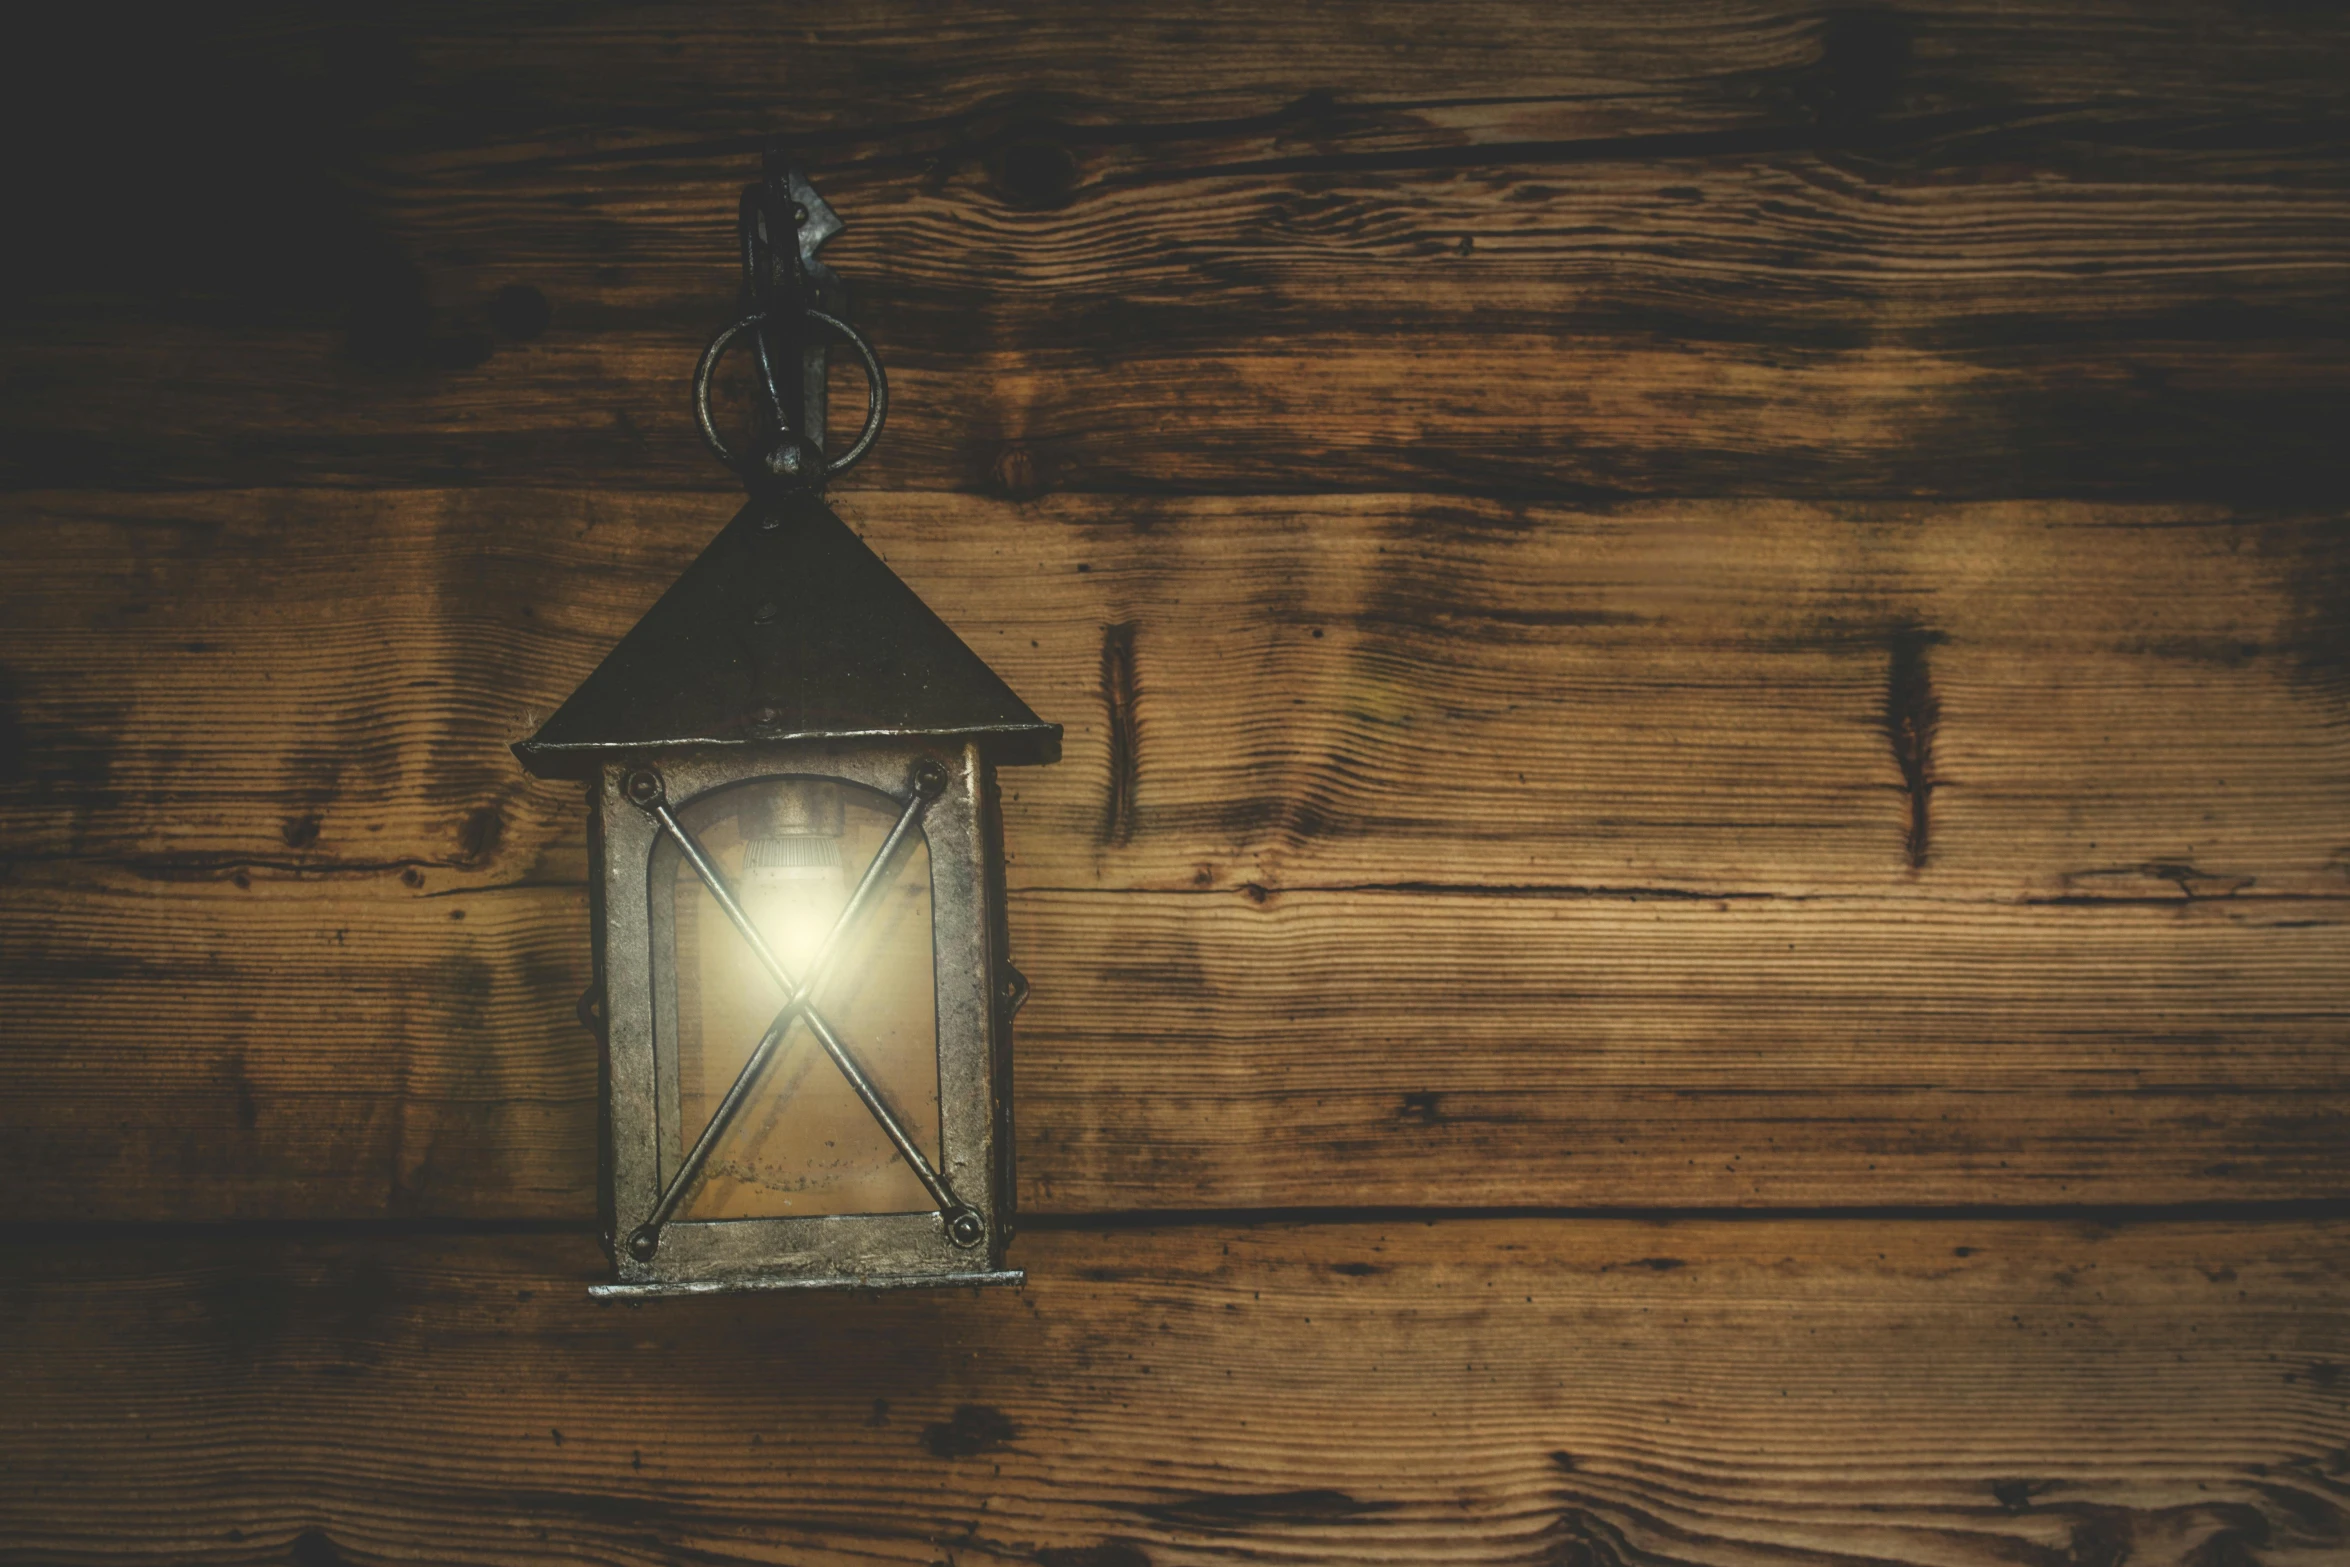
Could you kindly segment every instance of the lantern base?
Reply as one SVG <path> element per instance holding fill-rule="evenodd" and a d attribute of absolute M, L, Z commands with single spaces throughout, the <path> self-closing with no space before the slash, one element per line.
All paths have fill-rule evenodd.
<path fill-rule="evenodd" d="M 1013 1269 L 956 1273 L 829 1278 L 747 1277 L 737 1279 L 636 1283 L 611 1283 L 591 1285 L 587 1293 L 596 1299 L 640 1299 L 750 1292 L 823 1289 L 868 1290 L 964 1286 L 1025 1285 L 1025 1270 Z"/>

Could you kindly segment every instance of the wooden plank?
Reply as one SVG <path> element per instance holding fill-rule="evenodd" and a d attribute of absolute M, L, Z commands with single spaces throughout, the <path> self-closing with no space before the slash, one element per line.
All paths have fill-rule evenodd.
<path fill-rule="evenodd" d="M 2350 929 L 2329 903 L 2237 910 L 2127 907 L 2013 910 L 1876 902 L 1525 900 L 1373 895 L 1124 899 L 1113 917 L 1097 895 L 1032 895 L 1014 907 L 1039 989 L 1022 1038 L 1023 1180 L 1045 1210 L 1302 1205 L 1840 1205 L 2315 1197 L 2336 1192 L 2350 1090 L 2350 997 L 2341 984 Z"/>
<path fill-rule="evenodd" d="M 2350 905 L 2339 899 L 2215 898 L 2013 905 L 1891 897 L 1709 899 L 1336 890 L 1277 893 L 1028 892 L 1012 900 L 1013 949 L 1035 986 L 1019 1032 L 1019 1167 L 1025 1208 L 1059 1214 L 1239 1207 L 1710 1206 L 2173 1202 L 2324 1198 L 2341 1191 L 2350 1154 Z M 0 1104 L 0 1182 L 19 1218 L 585 1217 L 594 1214 L 595 1059 L 572 1008 L 587 978 L 584 897 L 570 886 L 419 892 L 390 877 L 323 878 L 260 869 L 199 881 L 21 877 L 0 903 L 0 1010 L 11 1019 L 11 1092 Z"/>
<path fill-rule="evenodd" d="M 1406 497 L 998 501 L 870 492 L 838 498 L 846 516 L 1068 739 L 1061 765 L 1007 775 L 1014 886 L 1169 890 L 1400 886 L 2021 899 L 2350 893 L 2349 538 L 2339 518 L 2172 506 L 1663 503 L 1598 510 Z M 164 879 L 259 873 L 422 878 L 428 891 L 584 879 L 583 812 L 575 789 L 527 781 L 504 750 L 576 684 L 718 527 L 726 502 L 577 492 L 265 492 L 175 496 L 14 496 L 0 513 L 19 572 L 0 582 L 0 661 L 12 744 L 0 777 L 0 839 L 18 861 L 106 861 Z"/>
<path fill-rule="evenodd" d="M 2184 0 L 1949 0 L 1900 14 L 1821 14 L 1763 0 L 1701 0 L 1664 18 L 1630 0 L 1555 9 L 1479 0 L 1438 15 L 1396 0 L 1351 4 L 1342 16 L 1163 0 L 1110 18 L 1079 0 L 965 6 L 947 23 L 918 0 L 893 0 L 788 27 L 755 0 L 712 0 L 685 26 L 660 14 L 623 10 L 552 12 L 531 0 L 455 6 L 408 0 L 356 21 L 248 10 L 246 19 L 191 30 L 212 47 L 267 66 L 300 86 L 344 95 L 329 108 L 383 147 L 442 148 L 480 134 L 568 126 L 609 138 L 628 125 L 656 125 L 683 137 L 774 133 L 779 119 L 821 147 L 863 139 L 879 125 L 986 131 L 1027 116 L 1137 120 L 1150 108 L 1221 121 L 1286 106 L 1302 137 L 1318 123 L 1315 105 L 1288 105 L 1301 79 L 1325 89 L 1327 119 L 1358 94 L 1411 101 L 1492 100 L 1502 86 L 1532 81 L 1541 91 L 1509 108 L 1524 115 L 1575 116 L 1588 133 L 1749 127 L 1792 112 L 1842 132 L 1897 108 L 1926 112 L 2092 91 L 2219 112 L 2250 100 L 2320 112 L 2338 106 L 2314 60 L 2344 48 L 2324 19 Z M 376 60 L 337 46 L 374 44 Z"/>
<path fill-rule="evenodd" d="M 898 568 L 1071 736 L 1062 766 L 1011 775 L 1016 937 L 1039 993 L 1023 1027 L 1026 1200 L 1054 1211 L 1273 1204 L 2151 1201 L 2322 1195 L 2340 1185 L 2346 783 L 2340 522 L 2196 508 L 1655 505 L 1596 512 L 1405 498 L 986 503 L 915 494 L 842 501 Z M 13 696 L 0 989 L 24 1063 L 0 1165 L 24 1215 L 575 1215 L 591 1206 L 594 1063 L 569 1014 L 586 979 L 579 796 L 525 780 L 503 750 L 613 642 L 718 522 L 710 501 L 572 494 L 260 494 L 18 498 L 0 653 Z"/>
<path fill-rule="evenodd" d="M 1834 158 L 1654 159 L 1589 172 L 1513 162 L 1382 176 L 1147 176 L 1059 212 L 975 225 L 961 185 L 929 192 L 894 170 L 834 190 L 859 224 L 842 257 L 897 391 L 887 443 L 852 483 L 1004 493 L 1414 489 L 1498 493 L 2336 497 L 2350 213 L 2333 177 L 2308 188 L 2230 153 L 2130 175 L 2043 167 L 1977 177 L 1960 147 L 1921 171 L 1852 173 Z M 680 409 L 690 363 L 732 297 L 722 216 L 742 173 L 740 157 L 680 174 L 655 164 L 626 186 L 531 161 L 536 188 L 482 213 L 484 171 L 459 168 L 388 221 L 435 276 L 448 342 L 475 342 L 479 363 L 386 375 L 353 365 L 339 325 L 62 319 L 18 341 L 24 395 L 0 405 L 13 434 L 2 480 L 15 484 L 591 482 L 622 487 L 726 487 Z M 496 351 L 480 325 L 499 291 L 522 286 L 555 303 L 546 336 Z M 124 387 L 137 387 L 135 424 L 118 417 Z"/>
<path fill-rule="evenodd" d="M 1017 936 L 1039 991 L 1024 1034 L 1028 1200 L 1055 1209 L 1379 1202 L 1681 1203 L 2181 1199 L 2328 1192 L 2339 1167 L 2344 769 L 2339 524 L 2184 508 L 1654 506 L 1595 513 L 1408 499 L 987 504 L 916 494 L 843 503 L 916 585 L 1071 736 L 1064 765 L 1013 777 Z M 586 977 L 578 796 L 525 781 L 502 750 L 614 640 L 717 521 L 702 499 L 268 493 L 20 501 L 6 647 L 19 760 L 5 816 L 16 868 L 0 975 L 25 1053 L 9 1176 L 28 1214 L 582 1213 L 592 1178 L 592 1060 L 568 1017 Z"/>
<path fill-rule="evenodd" d="M 1 1425 L 0 1560 L 60 1567 L 82 1562 L 958 1562 L 1133 1567 L 1248 1561 L 1540 1561 L 1743 1567 L 1791 1562 L 2001 1567 L 2014 1563 L 2338 1563 L 2349 1534 L 2348 1232 L 2340 1223 L 2166 1224 L 2117 1230 L 1987 1221 L 1922 1225 L 1506 1223 L 1031 1235 L 1014 1248 L 1033 1280 L 1024 1291 L 734 1298 L 617 1309 L 584 1300 L 594 1252 L 574 1236 L 36 1241 L 19 1247 L 0 1289 L 11 1419 Z"/>
<path fill-rule="evenodd" d="M 779 78 L 852 231 L 836 248 L 899 385 L 892 437 L 860 483 L 967 490 L 1256 490 L 2338 497 L 2350 220 L 2335 112 L 2343 42 L 2322 20 L 2071 5 L 1854 18 L 1736 5 L 1660 28 L 1644 8 L 1429 20 L 1412 8 L 1136 27 L 1078 10 L 1017 23 L 982 17 L 941 48 L 934 18 L 881 14 L 813 40 L 745 11 L 678 28 L 637 18 L 387 17 L 406 74 L 319 82 L 360 46 L 276 24 L 230 49 L 259 94 L 324 100 L 340 131 L 313 154 L 190 158 L 210 179 L 270 181 L 268 189 L 176 194 L 215 245 L 184 293 L 156 301 L 152 267 L 122 268 L 104 211 L 58 225 L 60 306 L 13 326 L 0 479 L 10 483 L 531 482 L 724 487 L 677 410 L 686 366 L 732 296 L 726 223 L 756 135 L 776 128 Z M 284 213 L 239 230 L 213 209 Z M 546 309 L 499 308 L 519 288 Z"/>
<path fill-rule="evenodd" d="M 125 883 L 98 900 L 17 883 L 0 903 L 11 1072 L 23 1091 L 11 1095 L 0 1180 L 18 1217 L 112 1219 L 411 1215 L 592 1217 L 595 1212 L 597 1048 L 573 1013 L 588 980 L 585 889 L 536 888 L 458 901 L 413 891 L 394 878 L 342 882 L 280 881 L 239 872 L 227 881 Z"/>

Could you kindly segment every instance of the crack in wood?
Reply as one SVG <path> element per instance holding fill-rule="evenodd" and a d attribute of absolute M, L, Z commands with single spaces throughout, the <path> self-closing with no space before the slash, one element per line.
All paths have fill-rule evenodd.
<path fill-rule="evenodd" d="M 1136 1509 L 1144 1516 L 1166 1525 L 1200 1530 L 1221 1531 L 1268 1523 L 1342 1523 L 1391 1510 L 1396 1503 L 1364 1500 L 1335 1489 L 1315 1488 L 1275 1492 L 1247 1493 L 1205 1493 L 1180 1502 L 1146 1505 Z"/>
<path fill-rule="evenodd" d="M 1942 638 L 1939 634 L 1914 626 L 1896 626 L 1889 639 L 1890 657 L 1883 718 L 1883 725 L 1908 798 L 1908 815 L 1904 846 L 1909 868 L 1921 871 L 1928 862 L 1931 830 L 1930 799 L 1935 785 L 1931 751 L 1940 713 L 1928 666 L 1927 649 Z"/>
<path fill-rule="evenodd" d="M 1122 847 L 1131 840 L 1134 829 L 1134 799 L 1138 780 L 1140 731 L 1137 713 L 1136 622 L 1126 621 L 1104 626 L 1101 665 L 1101 677 L 1107 739 L 1106 795 L 1101 841 L 1105 847 Z"/>
<path fill-rule="evenodd" d="M 1630 133 L 1610 136 L 1479 142 L 1233 160 L 1179 170 L 1140 169 L 1103 178 L 1103 188 L 1136 189 L 1173 180 L 1278 175 L 1332 175 L 1666 160 L 1723 159 L 1836 151 L 1848 143 L 1850 132 L 1814 124 L 1757 126 L 1725 130 Z M 1966 108 L 1869 122 L 1868 148 L 1882 156 L 1951 138 L 2014 131 L 2096 111 L 2106 106 L 2078 99 L 1999 109 Z"/>
<path fill-rule="evenodd" d="M 2253 1225 L 2350 1221 L 2350 1199 L 2291 1198 L 2155 1204 L 2051 1204 L 2001 1203 L 1732 1206 L 1674 1205 L 1367 1205 L 1349 1206 L 1265 1205 L 1255 1207 L 1044 1212 L 1023 1209 L 1020 1220 L 1023 1231 L 1085 1234 L 1145 1230 L 1304 1228 L 1511 1221 L 1582 1223 L 1621 1220 L 1664 1226 L 1693 1223 L 1762 1223 L 1783 1220 L 1861 1224 L 1980 1223 L 2010 1220 L 2095 1226 L 2104 1229 L 2172 1223 Z M 1658 1256 L 1632 1259 L 1623 1266 L 1662 1272 L 1686 1265 L 1685 1260 Z"/>

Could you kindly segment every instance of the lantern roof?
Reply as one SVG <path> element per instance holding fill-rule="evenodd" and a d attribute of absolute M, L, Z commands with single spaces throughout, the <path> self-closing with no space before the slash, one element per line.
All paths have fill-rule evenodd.
<path fill-rule="evenodd" d="M 990 741 L 996 761 L 1046 763 L 1058 759 L 1061 727 L 1043 721 L 814 494 L 804 492 L 755 496 L 535 734 L 512 748 L 535 776 L 580 776 L 621 757 L 695 747 L 742 747 L 783 742 L 925 738 Z"/>

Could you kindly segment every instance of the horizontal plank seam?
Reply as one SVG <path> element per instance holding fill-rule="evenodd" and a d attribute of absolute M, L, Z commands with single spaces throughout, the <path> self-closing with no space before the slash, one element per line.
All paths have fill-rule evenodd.
<path fill-rule="evenodd" d="M 1638 132 L 1611 136 L 1430 144 L 1352 153 L 1324 153 L 1137 171 L 1102 181 L 1104 187 L 1130 188 L 1181 180 L 1249 174 L 1305 174 L 1471 168 L 1484 166 L 1733 157 L 1848 150 L 1858 142 L 1877 152 L 1954 135 L 2005 130 L 2136 106 L 2118 101 L 2079 100 L 1992 108 L 1973 108 L 1828 126 L 1814 121 L 1700 131 Z M 1281 129 L 1308 117 L 1293 107 L 1269 115 L 1219 120 L 1101 125 L 1058 124 L 1053 132 L 1067 143 L 1092 147 L 1163 145 Z M 757 151 L 760 139 L 741 135 L 602 151 L 551 155 L 496 166 L 502 173 L 614 163 L 644 166 L 675 160 L 699 161 Z M 936 130 L 953 142 L 967 139 L 958 132 L 983 116 L 969 113 L 910 125 L 832 133 L 827 140 L 875 142 Z M 1333 102 L 1313 126 L 1327 140 L 1330 117 L 1376 119 L 1395 113 L 1454 106 L 1443 100 Z M 926 146 L 855 160 L 860 171 L 927 166 L 937 149 Z M 2155 127 L 2175 139 L 2176 122 L 2140 117 L 2099 122 L 2102 142 L 2113 143 L 2136 131 Z M 2295 122 L 2286 146 L 2323 146 L 2324 131 Z"/>
<path fill-rule="evenodd" d="M 2220 1200 L 2151 1204 L 1955 1204 L 1754 1206 L 1528 1205 L 1458 1206 L 1302 1206 L 1105 1211 L 1097 1213 L 1023 1214 L 1018 1221 L 1022 1229 L 1053 1232 L 1169 1228 L 1243 1228 L 1260 1225 L 1350 1225 L 1489 1221 L 1759 1223 L 1788 1221 L 1842 1223 L 2053 1222 L 2118 1226 L 2185 1222 L 2262 1223 L 2350 1219 L 2350 1196 L 2316 1198 Z"/>
<path fill-rule="evenodd" d="M 1310 94 L 1261 114 L 1167 121 L 1052 122 L 1052 134 L 1070 145 L 1096 148 L 1155 145 L 1308 129 L 1327 137 L 1334 121 L 1352 117 L 1377 122 L 1395 114 L 1470 108 L 1522 108 L 1568 104 L 1614 104 L 1648 94 L 1575 93 L 1346 100 Z M 975 133 L 999 132 L 1008 118 L 1001 103 L 991 102 L 952 113 L 872 124 L 807 128 L 794 134 L 794 144 L 805 152 L 830 147 L 896 141 L 928 135 L 943 137 L 949 145 L 973 142 Z M 635 166 L 671 158 L 704 159 L 761 153 L 772 139 L 765 131 L 675 143 L 650 143 L 621 149 L 543 154 L 493 166 L 502 173 L 609 165 Z M 891 166 L 887 156 L 854 160 L 857 169 Z M 812 166 L 819 177 L 843 167 L 818 162 Z M 1009 116 L 1034 126 L 1034 113 Z M 392 156 L 414 155 L 413 149 L 393 149 Z M 915 161 L 908 153 L 898 161 Z"/>
<path fill-rule="evenodd" d="M 1879 903 L 1888 896 L 1884 890 L 1785 892 L 1763 889 L 1718 890 L 1636 885 L 1402 881 L 1283 884 L 1271 886 L 1253 882 L 1207 888 L 1094 885 L 1016 885 L 1011 896 L 1246 897 L 1259 902 L 1286 896 L 1370 895 L 1508 900 L 1726 902 L 1806 904 Z M 470 870 L 463 861 L 426 859 L 306 863 L 278 858 L 205 855 L 130 858 L 32 853 L 16 856 L 19 864 L 76 865 L 124 871 L 142 879 L 165 881 L 223 879 L 239 871 L 264 871 L 310 882 L 378 877 L 409 869 Z M 2181 907 L 2191 903 L 2278 904 L 2350 902 L 2350 892 L 2238 890 L 2205 895 L 2184 889 L 2176 894 L 2059 894 L 1910 896 L 1910 901 L 1976 907 Z M 587 881 L 553 878 L 450 887 L 418 892 L 419 900 L 477 897 L 520 891 L 585 891 Z"/>
<path fill-rule="evenodd" d="M 8 486 L 4 492 L 24 501 L 75 500 L 115 495 L 137 500 L 181 492 L 272 499 L 314 494 L 375 496 L 394 508 L 404 500 L 495 491 L 554 500 L 593 498 L 617 487 L 604 479 L 563 482 L 517 477 L 455 478 L 403 483 L 344 481 L 324 476 L 299 480 L 185 484 L 124 482 Z M 2286 519 L 2333 520 L 2325 506 L 2281 505 L 2270 511 L 2250 511 L 2180 493 L 2176 483 L 2155 487 L 2157 498 L 2142 502 L 2112 502 L 2061 491 L 2020 491 L 1948 504 L 1906 489 L 1868 493 L 1841 489 L 1819 505 L 1825 510 L 1854 503 L 1907 508 L 2044 505 L 2079 511 L 2136 510 L 2159 514 L 2144 522 L 2085 519 L 2077 527 L 2237 528 L 2250 532 Z M 1060 499 L 1201 499 L 1222 506 L 1285 505 L 1318 497 L 1349 504 L 1384 500 L 1400 510 L 1417 501 L 1450 502 L 1461 498 L 1458 488 L 1428 484 L 1400 485 L 1392 481 L 1365 488 L 1305 487 L 1282 490 L 1263 486 L 1193 495 L 1154 487 L 1053 488 L 1033 502 L 1008 502 L 1000 490 L 986 486 L 864 483 L 832 486 L 826 494 L 861 502 L 885 502 L 895 496 L 960 497 L 1019 512 Z M 99 523 L 180 532 L 213 529 L 211 521 L 118 515 L 51 518 L 0 512 L 0 527 L 67 522 Z M 1780 492 L 1718 490 L 1669 493 L 1670 502 L 1733 508 L 1765 507 L 1806 497 Z M 665 482 L 617 488 L 630 495 L 687 499 L 738 493 L 717 479 L 706 485 Z M 1560 487 L 1546 482 L 1511 489 L 1512 499 L 1555 495 Z M 1609 490 L 1609 497 L 1639 501 L 1642 492 Z"/>
<path fill-rule="evenodd" d="M 2100 104 L 2085 100 L 2010 108 L 1952 110 L 1934 114 L 1837 125 L 1807 123 L 1713 131 L 1653 132 L 1604 137 L 1457 143 L 1233 161 L 1165 171 L 1144 171 L 1104 184 L 1140 185 L 1201 178 L 1261 175 L 1369 173 L 1527 165 L 1730 158 L 1807 153 L 1849 152 L 1860 146 L 1876 154 L 1949 136 L 2020 129 L 2030 125 L 2098 111 Z M 2154 122 L 2138 121 L 2106 125 L 2108 136 L 2129 124 L 2144 126 Z"/>
<path fill-rule="evenodd" d="M 2298 473 L 2222 482 L 2186 482 L 2169 475 L 2141 484 L 2097 480 L 2062 489 L 2013 490 L 1956 485 L 1928 488 L 1815 483 L 1752 489 L 1599 486 L 1570 481 L 1429 482 L 1404 490 L 1389 482 L 1352 489 L 1321 485 L 1281 491 L 1256 484 L 1234 489 L 1187 482 L 1052 485 L 1047 496 L 1079 500 L 1352 500 L 1399 495 L 1438 500 L 1514 503 L 1597 510 L 1651 503 L 1702 505 L 1784 502 L 1826 505 L 2100 505 L 2157 509 L 2191 505 L 2228 507 L 2261 513 L 2327 511 L 2350 502 L 2350 483 Z M 636 484 L 623 474 L 604 475 L 563 487 L 496 477 L 472 480 L 448 474 L 425 481 L 344 480 L 322 475 L 297 484 L 265 484 L 246 479 L 93 483 L 25 482 L 0 473 L 0 497 L 20 498 L 47 495 L 159 495 L 353 493 L 372 495 L 431 493 L 568 493 L 584 490 L 644 496 L 727 496 L 735 493 L 716 480 L 704 487 L 670 478 Z M 847 496 L 885 498 L 892 494 L 944 495 L 1001 504 L 1002 490 L 984 486 L 908 484 L 836 491 Z"/>
<path fill-rule="evenodd" d="M 1260 899 L 1300 894 L 1341 895 L 1356 894 L 1542 900 L 1823 903 L 1883 901 L 1887 893 L 1878 890 L 1789 893 L 1763 889 L 1720 890 L 1593 884 L 1496 883 L 1492 884 L 1406 881 L 1296 884 L 1269 886 L 1253 883 L 1207 888 L 1180 887 L 1014 886 L 1012 895 L 1089 895 L 1108 893 L 1144 896 L 1211 897 L 1240 895 Z M 2178 907 L 2190 903 L 2231 902 L 2301 903 L 2350 901 L 2350 891 L 2339 893 L 2305 890 L 2273 891 L 2244 889 L 2207 895 L 2185 890 L 2173 895 L 2071 893 L 2006 897 L 1990 895 L 1922 899 L 1929 902 L 2007 907 L 2128 906 Z"/>
<path fill-rule="evenodd" d="M 1051 1233 L 1175 1229 L 1244 1229 L 1266 1226 L 1356 1226 L 1490 1221 L 1613 1222 L 1753 1224 L 1803 1222 L 1836 1224 L 2059 1223 L 2110 1227 L 2180 1223 L 2268 1224 L 2350 1220 L 2350 1196 L 2340 1197 L 2135 1204 L 1962 1204 L 1753 1206 L 1274 1206 L 1022 1214 L 1020 1230 Z M 167 1220 L 27 1220 L 0 1224 L 0 1238 L 22 1245 L 245 1237 L 320 1240 L 333 1238 L 598 1235 L 594 1221 L 561 1219 L 422 1217 L 394 1218 Z"/>

